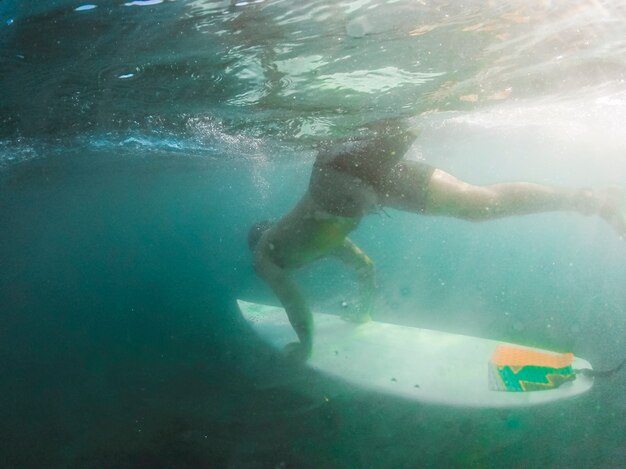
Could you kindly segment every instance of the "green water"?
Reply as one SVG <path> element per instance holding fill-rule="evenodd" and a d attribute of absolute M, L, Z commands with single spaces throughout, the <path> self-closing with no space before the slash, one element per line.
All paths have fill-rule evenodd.
<path fill-rule="evenodd" d="M 624 55 L 623 23 L 626 13 L 620 2 L 418 2 L 414 1 L 290 2 L 169 1 L 90 3 L 63 1 L 41 3 L 3 0 L 0 13 L 0 468 L 187 468 L 622 467 L 626 461 L 624 375 L 596 382 L 592 391 L 578 398 L 531 409 L 509 411 L 448 408 L 403 401 L 352 387 L 289 364 L 259 341 L 239 318 L 235 298 L 274 303 L 276 298 L 253 273 L 246 245 L 247 228 L 256 220 L 280 217 L 306 189 L 316 144 L 328 137 L 358 135 L 365 123 L 388 116 L 411 116 L 424 132 L 406 157 L 423 160 L 476 184 L 521 180 L 564 186 L 626 185 Z M 602 221 L 569 213 L 542 214 L 477 224 L 441 217 L 427 217 L 392 211 L 366 218 L 352 238 L 375 260 L 380 287 L 375 319 L 572 351 L 600 369 L 613 366 L 626 354 L 626 246 Z M 340 313 L 342 302 L 357 299 L 352 275 L 332 262 L 320 262 L 296 274 L 313 309 Z"/>

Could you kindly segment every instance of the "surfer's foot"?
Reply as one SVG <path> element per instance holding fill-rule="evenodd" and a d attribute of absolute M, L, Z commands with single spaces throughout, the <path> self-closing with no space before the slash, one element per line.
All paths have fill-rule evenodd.
<path fill-rule="evenodd" d="M 621 238 L 626 237 L 626 207 L 624 191 L 618 188 L 609 188 L 595 191 L 594 192 L 598 201 L 598 215 L 604 219 L 608 223 L 612 226 Z"/>
<path fill-rule="evenodd" d="M 589 190 L 591 189 L 582 190 L 579 194 L 579 201 L 578 210 L 585 215 L 598 215 L 611 225 L 618 235 L 622 238 L 626 237 L 626 204 L 625 195 L 623 189 L 614 187 Z"/>
<path fill-rule="evenodd" d="M 291 342 L 284 347 L 283 351 L 286 357 L 292 361 L 301 363 L 306 361 L 310 358 L 312 351 L 312 347 L 303 345 L 301 342 Z"/>

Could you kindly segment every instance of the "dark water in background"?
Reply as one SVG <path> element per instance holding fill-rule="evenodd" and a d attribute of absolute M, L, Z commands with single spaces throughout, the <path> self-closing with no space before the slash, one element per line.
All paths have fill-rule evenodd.
<path fill-rule="evenodd" d="M 508 412 L 422 406 L 354 389 L 289 366 L 259 343 L 239 320 L 235 298 L 275 301 L 251 270 L 244 240 L 247 228 L 254 220 L 280 216 L 304 190 L 317 141 L 329 136 L 355 134 L 363 123 L 387 116 L 417 116 L 425 132 L 411 154 L 478 184 L 521 179 L 567 186 L 626 185 L 624 6 L 619 2 L 391 2 L 271 1 L 252 3 L 198 1 L 130 2 L 22 2 L 1 0 L 0 11 L 0 467 L 530 467 L 623 467 L 626 461 L 626 405 L 623 376 L 599 383 L 583 398 L 544 407 Z M 377 263 L 381 290 L 379 319 L 575 351 L 602 369 L 626 354 L 626 246 L 601 222 L 568 214 L 543 215 L 479 224 L 391 212 L 365 220 L 354 237 Z M 321 263 L 298 274 L 315 308 L 335 311 L 355 294 L 352 279 L 331 264 Z"/>

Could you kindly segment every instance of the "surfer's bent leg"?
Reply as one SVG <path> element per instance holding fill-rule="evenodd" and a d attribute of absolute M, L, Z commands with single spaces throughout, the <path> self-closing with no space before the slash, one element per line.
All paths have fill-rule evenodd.
<path fill-rule="evenodd" d="M 285 351 L 291 358 L 298 360 L 305 360 L 311 355 L 313 339 L 313 318 L 304 298 L 297 286 L 286 271 L 278 266 L 264 253 L 260 243 L 260 247 L 256 249 L 254 257 L 254 268 L 258 275 L 265 280 L 275 293 L 285 309 L 290 322 L 298 337 L 300 342 L 288 344 Z"/>

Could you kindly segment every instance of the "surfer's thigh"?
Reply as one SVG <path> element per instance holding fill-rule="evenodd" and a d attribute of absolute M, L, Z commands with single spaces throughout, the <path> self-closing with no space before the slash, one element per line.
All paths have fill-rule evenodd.
<path fill-rule="evenodd" d="M 401 210 L 421 213 L 427 210 L 429 185 L 435 168 L 429 165 L 423 163 L 412 161 L 401 161 L 390 169 L 379 181 L 377 185 L 377 190 L 379 194 L 379 202 L 385 206 Z"/>

